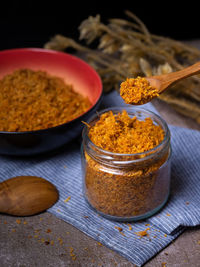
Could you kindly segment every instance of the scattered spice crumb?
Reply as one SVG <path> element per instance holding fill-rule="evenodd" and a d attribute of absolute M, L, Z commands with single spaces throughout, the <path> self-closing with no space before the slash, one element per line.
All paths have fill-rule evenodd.
<path fill-rule="evenodd" d="M 187 205 L 191 204 L 187 201 L 184 203 Z"/>
<path fill-rule="evenodd" d="M 166 267 L 166 262 L 163 262 L 162 265 L 162 267 Z"/>
<path fill-rule="evenodd" d="M 96 243 L 100 246 L 102 246 L 102 243 L 98 242 Z"/>
<path fill-rule="evenodd" d="M 147 223 L 146 225 L 145 223 L 145 226 L 149 226 L 151 225 Z"/>
<path fill-rule="evenodd" d="M 153 236 L 153 238 L 157 238 L 157 236 Z"/>
<path fill-rule="evenodd" d="M 23 224 L 26 225 L 27 223 L 27 221 L 24 221 Z"/>
<path fill-rule="evenodd" d="M 49 245 L 50 243 L 50 241 L 45 241 L 45 245 Z"/>
<path fill-rule="evenodd" d="M 124 236 L 126 235 L 124 233 L 120 231 L 120 233 L 123 237 Z"/>
<path fill-rule="evenodd" d="M 15 232 L 16 232 L 16 229 L 13 229 L 10 231 Z"/>
<path fill-rule="evenodd" d="M 166 252 L 163 254 L 168 255 L 168 253 Z"/>
<path fill-rule="evenodd" d="M 167 234 L 164 234 L 164 237 L 167 237 Z"/>
<path fill-rule="evenodd" d="M 21 220 L 19 219 L 17 219 L 16 222 L 17 224 L 21 224 Z"/>
<path fill-rule="evenodd" d="M 35 229 L 34 231 L 35 233 L 39 233 L 40 229 Z"/>
<path fill-rule="evenodd" d="M 64 168 L 67 168 L 66 164 L 65 166 L 64 164 Z"/>
<path fill-rule="evenodd" d="M 132 230 L 132 226 L 130 224 L 126 224 L 129 226 L 129 230 Z"/>
<path fill-rule="evenodd" d="M 88 250 L 88 247 L 85 247 L 84 250 Z"/>
<path fill-rule="evenodd" d="M 87 219 L 88 218 L 90 217 L 87 216 L 82 216 Z"/>
<path fill-rule="evenodd" d="M 34 238 L 38 238 L 40 236 L 38 235 L 34 235 Z"/>
<path fill-rule="evenodd" d="M 68 198 L 64 200 L 65 203 L 69 201 L 71 198 L 71 196 L 68 197 Z"/>
<path fill-rule="evenodd" d="M 43 238 L 42 237 L 40 241 L 43 243 L 45 242 L 45 239 Z"/>
<path fill-rule="evenodd" d="M 71 233 L 67 232 L 65 233 L 68 235 Z"/>
<path fill-rule="evenodd" d="M 63 240 L 59 237 L 58 236 L 58 240 L 61 246 L 63 244 Z"/>
<path fill-rule="evenodd" d="M 58 209 L 57 208 L 57 212 L 60 212 L 62 210 Z"/>
<path fill-rule="evenodd" d="M 168 213 L 165 215 L 170 216 L 172 215 Z"/>
<path fill-rule="evenodd" d="M 41 221 L 44 219 L 41 217 L 40 220 Z"/>
<path fill-rule="evenodd" d="M 52 232 L 51 229 L 47 229 L 46 232 L 47 233 L 51 233 Z"/>
<path fill-rule="evenodd" d="M 70 248 L 70 255 L 73 261 L 74 260 L 75 262 L 76 258 L 76 255 L 74 254 L 74 250 L 71 246 Z"/>
<path fill-rule="evenodd" d="M 28 235 L 28 238 L 31 239 L 33 237 L 30 235 Z"/>
<path fill-rule="evenodd" d="M 51 245 L 54 245 L 54 241 L 52 239 L 50 242 Z"/>
<path fill-rule="evenodd" d="M 115 226 L 115 229 L 119 230 L 119 232 L 122 232 L 123 230 L 121 227 Z"/>
<path fill-rule="evenodd" d="M 135 234 L 141 237 L 146 236 L 148 236 L 149 235 L 147 231 L 151 229 L 150 228 L 146 228 L 145 230 L 137 232 L 135 232 Z"/>
<path fill-rule="evenodd" d="M 7 221 L 4 221 L 4 224 L 7 224 Z"/>
<path fill-rule="evenodd" d="M 200 245 L 200 239 L 197 243 Z"/>

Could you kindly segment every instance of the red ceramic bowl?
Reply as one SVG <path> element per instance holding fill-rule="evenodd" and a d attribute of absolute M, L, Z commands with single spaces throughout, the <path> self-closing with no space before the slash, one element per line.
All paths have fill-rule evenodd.
<path fill-rule="evenodd" d="M 16 49 L 0 51 L 0 79 L 7 74 L 12 72 L 17 69 L 24 68 L 28 68 L 34 70 L 42 70 L 52 75 L 63 78 L 67 84 L 73 84 L 74 90 L 75 90 L 83 95 L 88 97 L 92 104 L 89 110 L 80 116 L 67 123 L 51 128 L 41 130 L 26 132 L 0 132 L 0 154 L 15 155 L 30 155 L 42 153 L 56 149 L 67 143 L 79 135 L 82 129 L 82 125 L 81 121 L 86 120 L 97 108 L 100 102 L 102 95 L 102 84 L 99 76 L 94 69 L 82 60 L 66 53 L 43 49 L 31 48 L 27 48 L 23 49 Z"/>

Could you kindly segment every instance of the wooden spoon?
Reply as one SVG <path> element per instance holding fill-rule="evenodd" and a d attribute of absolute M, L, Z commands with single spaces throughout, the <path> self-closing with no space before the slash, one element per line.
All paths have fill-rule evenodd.
<path fill-rule="evenodd" d="M 33 176 L 17 176 L 19 177 L 12 178 L 0 183 L 0 212 L 12 215 L 19 216 L 27 216 L 36 214 L 41 212 L 49 208 L 58 200 L 59 196 L 58 192 L 54 185 L 42 178 Z"/>
<path fill-rule="evenodd" d="M 146 78 L 150 83 L 151 86 L 157 89 L 159 94 L 166 90 L 167 88 L 171 86 L 177 82 L 186 78 L 200 73 L 200 62 L 198 62 L 190 66 L 179 71 L 174 72 L 157 76 L 148 77 Z"/>

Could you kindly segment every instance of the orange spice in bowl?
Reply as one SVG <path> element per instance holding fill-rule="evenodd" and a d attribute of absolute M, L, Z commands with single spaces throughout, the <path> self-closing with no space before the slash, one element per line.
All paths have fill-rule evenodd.
<path fill-rule="evenodd" d="M 64 82 L 61 78 L 50 75 L 43 71 L 34 71 L 30 69 L 19 69 L 7 75 L 0 80 L 0 131 L 13 132 L 18 132 L 31 131 L 45 129 L 66 123 L 79 116 L 89 109 L 91 105 L 89 99 L 74 91 L 73 86 Z"/>
<path fill-rule="evenodd" d="M 170 136 L 168 128 L 165 122 L 158 116 L 150 112 L 140 109 L 133 110 L 133 109 L 115 109 L 102 112 L 100 116 L 93 117 L 85 128 L 83 135 L 82 157 L 84 182 L 84 191 L 87 202 L 97 211 L 104 216 L 111 219 L 125 221 L 134 221 L 148 217 L 158 211 L 166 202 L 169 194 L 170 174 Z"/>

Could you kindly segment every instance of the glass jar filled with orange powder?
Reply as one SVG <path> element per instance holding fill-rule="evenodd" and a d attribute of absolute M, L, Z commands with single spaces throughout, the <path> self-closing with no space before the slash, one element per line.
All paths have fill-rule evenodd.
<path fill-rule="evenodd" d="M 101 111 L 99 114 L 93 116 L 86 125 L 83 132 L 82 155 L 83 183 L 85 197 L 90 206 L 102 215 L 110 219 L 121 221 L 135 221 L 147 218 L 155 213 L 162 208 L 167 201 L 169 195 L 170 187 L 171 156 L 170 133 L 167 125 L 164 120 L 152 112 L 139 108 L 113 108 Z"/>

